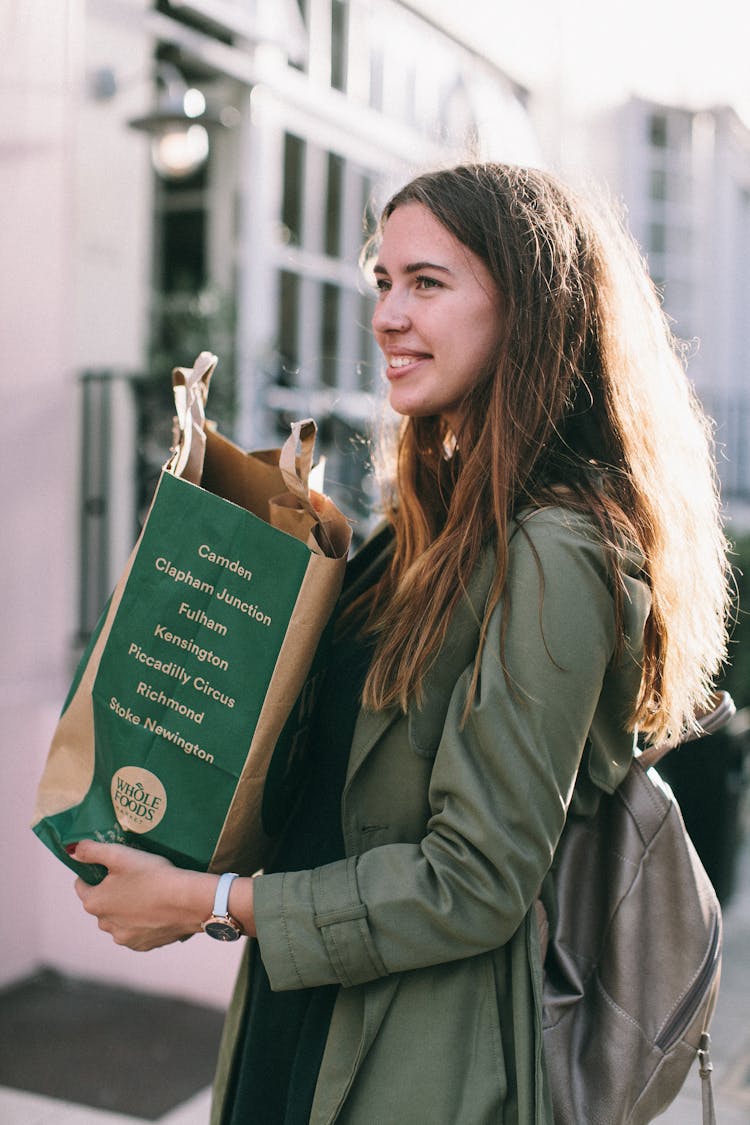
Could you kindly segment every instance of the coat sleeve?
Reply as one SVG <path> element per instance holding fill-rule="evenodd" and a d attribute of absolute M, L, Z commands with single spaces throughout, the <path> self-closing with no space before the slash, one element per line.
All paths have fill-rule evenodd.
<path fill-rule="evenodd" d="M 536 896 L 562 829 L 581 757 L 615 645 L 614 607 L 605 553 L 581 520 L 538 512 L 511 539 L 506 605 L 493 613 L 481 659 L 479 689 L 465 725 L 460 720 L 472 669 L 467 668 L 454 688 L 432 770 L 429 794 L 430 818 L 421 843 L 387 844 L 314 870 L 261 876 L 256 880 L 255 909 L 261 954 L 274 990 L 338 983 L 348 987 L 388 974 L 471 956 L 505 944 L 517 929 Z M 507 612 L 507 629 L 501 642 L 503 614 Z"/>

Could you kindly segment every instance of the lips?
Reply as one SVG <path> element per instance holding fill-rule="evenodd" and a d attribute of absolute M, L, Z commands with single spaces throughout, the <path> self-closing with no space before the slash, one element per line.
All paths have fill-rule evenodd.
<path fill-rule="evenodd" d="M 388 363 L 388 378 L 395 378 L 409 371 L 418 364 L 433 357 L 428 353 L 399 352 L 388 355 L 387 359 Z"/>

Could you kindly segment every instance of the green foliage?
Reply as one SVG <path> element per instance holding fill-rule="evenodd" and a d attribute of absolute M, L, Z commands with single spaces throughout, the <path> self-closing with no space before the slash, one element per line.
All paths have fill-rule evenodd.
<path fill-rule="evenodd" d="M 184 291 L 152 294 L 151 307 L 151 341 L 146 372 L 135 383 L 138 418 L 138 510 L 140 520 L 145 515 L 163 464 L 173 443 L 174 402 L 171 379 L 173 367 L 190 367 L 200 352 L 209 350 L 218 356 L 219 363 L 212 379 L 207 413 L 209 418 L 216 421 L 222 433 L 232 436 L 236 407 L 235 318 L 233 297 L 214 288 L 208 287 L 196 293 Z"/>
<path fill-rule="evenodd" d="M 153 294 L 151 307 L 152 325 L 148 378 L 166 389 L 165 401 L 172 402 L 170 371 L 176 366 L 190 367 L 200 351 L 210 351 L 218 356 L 219 363 L 211 385 L 209 413 L 224 433 L 230 433 L 234 422 L 236 378 L 235 367 L 235 320 L 234 303 L 231 296 L 214 287 L 207 287 L 196 293 L 185 291 Z"/>

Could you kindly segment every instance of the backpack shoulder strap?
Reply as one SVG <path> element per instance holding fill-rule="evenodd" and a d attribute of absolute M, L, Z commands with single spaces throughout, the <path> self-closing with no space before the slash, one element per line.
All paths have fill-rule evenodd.
<path fill-rule="evenodd" d="M 647 769 L 655 764 L 678 745 L 693 741 L 717 730 L 730 720 L 737 710 L 730 694 L 725 691 L 717 691 L 711 698 L 712 706 L 706 711 L 696 715 L 696 727 L 676 743 L 663 743 L 646 748 L 639 756 L 639 760 L 643 767 Z"/>

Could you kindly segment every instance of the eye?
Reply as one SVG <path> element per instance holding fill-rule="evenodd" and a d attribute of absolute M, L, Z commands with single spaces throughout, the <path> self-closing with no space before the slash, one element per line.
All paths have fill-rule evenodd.
<path fill-rule="evenodd" d="M 375 279 L 375 289 L 380 293 L 384 293 L 390 290 L 391 286 L 390 280 L 384 277 L 380 276 Z"/>
<path fill-rule="evenodd" d="M 418 275 L 415 280 L 417 289 L 428 290 L 442 288 L 444 287 L 441 281 L 426 275 Z"/>

